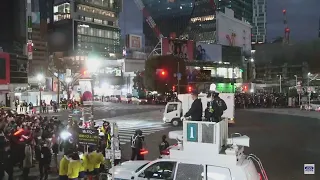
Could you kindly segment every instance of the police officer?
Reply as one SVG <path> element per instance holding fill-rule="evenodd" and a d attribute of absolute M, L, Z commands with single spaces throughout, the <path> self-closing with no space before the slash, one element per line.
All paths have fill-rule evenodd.
<path fill-rule="evenodd" d="M 219 92 L 217 91 L 213 91 L 208 93 L 208 96 L 211 96 L 211 100 L 212 101 L 208 102 L 207 109 L 206 117 L 208 121 L 217 122 L 221 121 L 221 117 L 223 114 L 223 113 L 227 108 L 225 101 L 219 97 Z"/>
<path fill-rule="evenodd" d="M 194 121 L 202 121 L 202 117 L 203 109 L 201 99 L 198 98 L 198 92 L 195 90 L 193 90 L 191 94 L 193 100 L 194 100 L 192 104 L 190 109 L 189 110 L 184 116 L 184 117 L 188 117 L 191 116 L 191 120 Z"/>
<path fill-rule="evenodd" d="M 143 148 L 144 142 L 144 135 L 143 137 L 142 132 L 139 128 L 138 130 L 136 130 L 134 135 L 131 138 L 131 146 L 132 150 L 131 159 L 132 161 L 136 159 L 137 157 L 137 160 L 144 160 L 144 156 L 140 154 L 140 152 Z"/>

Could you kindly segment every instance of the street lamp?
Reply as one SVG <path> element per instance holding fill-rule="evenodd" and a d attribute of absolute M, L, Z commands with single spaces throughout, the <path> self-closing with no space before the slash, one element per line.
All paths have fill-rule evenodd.
<path fill-rule="evenodd" d="M 42 74 L 38 74 L 37 77 L 39 88 L 39 105 L 40 109 L 39 112 L 43 111 L 42 110 L 42 94 L 41 93 L 42 89 L 41 85 L 42 86 L 41 84 L 43 79 L 44 79 L 44 76 Z"/>
<path fill-rule="evenodd" d="M 277 75 L 278 78 L 279 76 L 279 82 L 280 90 L 279 88 L 281 94 L 282 92 L 282 75 Z"/>

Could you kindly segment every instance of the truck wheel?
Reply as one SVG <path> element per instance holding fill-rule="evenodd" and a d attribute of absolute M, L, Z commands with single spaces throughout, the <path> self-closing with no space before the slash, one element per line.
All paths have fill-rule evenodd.
<path fill-rule="evenodd" d="M 178 119 L 174 119 L 170 122 L 173 124 L 171 125 L 175 127 L 179 126 L 180 122 L 180 120 Z"/>

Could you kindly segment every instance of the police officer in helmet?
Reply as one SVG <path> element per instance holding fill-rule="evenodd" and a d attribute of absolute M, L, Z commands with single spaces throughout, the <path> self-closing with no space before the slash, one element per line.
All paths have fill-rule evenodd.
<path fill-rule="evenodd" d="M 224 100 L 219 97 L 219 92 L 215 90 L 209 92 L 207 97 L 211 97 L 211 101 L 207 103 L 206 117 L 207 121 L 215 122 L 219 122 L 221 121 L 221 117 L 226 109 L 227 109 L 227 106 Z"/>

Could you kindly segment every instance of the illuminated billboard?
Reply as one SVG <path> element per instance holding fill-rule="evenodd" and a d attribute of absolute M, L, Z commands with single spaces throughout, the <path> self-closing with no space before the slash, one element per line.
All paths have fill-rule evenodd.
<path fill-rule="evenodd" d="M 192 62 L 194 54 L 193 51 L 194 50 L 193 41 L 189 40 L 171 39 L 166 38 L 162 38 L 162 55 L 173 55 Z"/>

